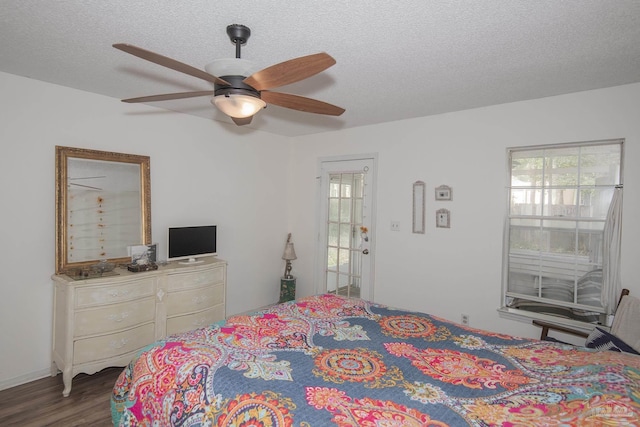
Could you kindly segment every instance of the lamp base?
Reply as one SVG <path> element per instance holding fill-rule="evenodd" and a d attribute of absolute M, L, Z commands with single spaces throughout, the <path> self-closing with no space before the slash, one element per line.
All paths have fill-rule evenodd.
<path fill-rule="evenodd" d="M 285 279 L 293 279 L 293 276 L 291 275 L 292 265 L 290 260 L 286 260 L 286 264 L 284 276 Z"/>
<path fill-rule="evenodd" d="M 295 300 L 295 296 L 296 278 L 291 276 L 290 278 L 282 277 L 280 281 L 280 296 L 279 303 L 283 303 L 289 301 Z"/>

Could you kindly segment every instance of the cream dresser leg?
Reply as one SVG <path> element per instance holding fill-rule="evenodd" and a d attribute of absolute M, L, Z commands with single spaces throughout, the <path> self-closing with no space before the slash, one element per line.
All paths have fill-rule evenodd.
<path fill-rule="evenodd" d="M 64 388 L 62 393 L 64 397 L 68 397 L 70 393 L 72 384 L 72 375 L 71 368 L 66 368 L 63 372 L 63 378 Z"/>

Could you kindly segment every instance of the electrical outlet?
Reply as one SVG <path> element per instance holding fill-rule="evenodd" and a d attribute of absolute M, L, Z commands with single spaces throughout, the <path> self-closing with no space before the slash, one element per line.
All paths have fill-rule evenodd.
<path fill-rule="evenodd" d="M 391 221 L 391 231 L 400 231 L 400 223 L 397 221 Z"/>
<path fill-rule="evenodd" d="M 462 314 L 461 317 L 461 321 L 463 325 L 469 325 L 469 316 L 466 314 Z"/>

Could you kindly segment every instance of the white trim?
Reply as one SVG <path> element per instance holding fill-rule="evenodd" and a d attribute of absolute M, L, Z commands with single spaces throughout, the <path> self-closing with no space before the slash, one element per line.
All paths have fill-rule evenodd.
<path fill-rule="evenodd" d="M 322 176 L 323 164 L 333 162 L 356 161 L 362 160 L 371 161 L 373 170 L 369 172 L 367 180 L 371 186 L 371 218 L 369 236 L 370 234 L 369 255 L 370 262 L 369 281 L 369 289 L 367 295 L 360 295 L 363 299 L 374 301 L 376 237 L 375 238 L 377 227 L 376 219 L 377 207 L 377 187 L 378 153 L 365 153 L 361 154 L 357 154 L 323 157 L 319 157 L 317 162 L 316 177 L 316 195 L 315 206 L 316 204 L 315 232 L 316 238 L 313 283 L 314 291 L 317 295 L 326 291 L 320 279 L 322 275 L 317 272 L 324 271 L 322 252 L 325 244 L 321 242 L 322 233 L 321 228 L 322 213 L 321 208 L 324 196 L 321 192 L 322 188 Z"/>
<path fill-rule="evenodd" d="M 608 330 L 609 328 L 603 325 L 577 321 L 556 316 L 548 315 L 510 308 L 502 307 L 497 309 L 500 317 L 531 324 L 532 320 L 542 320 L 547 322 L 580 330 L 588 333 L 592 331 L 596 326 L 600 328 Z"/>
<path fill-rule="evenodd" d="M 501 299 L 499 312 L 516 313 L 527 318 L 532 318 L 550 321 L 556 323 L 584 329 L 593 329 L 590 323 L 570 320 L 506 307 L 505 296 L 517 296 L 528 300 L 551 303 L 561 307 L 578 308 L 589 311 L 602 312 L 602 308 L 586 308 L 582 305 L 573 303 L 555 301 L 536 297 L 521 295 L 509 291 L 509 272 L 510 264 L 509 259 L 511 255 L 519 256 L 518 252 L 526 252 L 516 250 L 512 252 L 510 246 L 510 231 L 515 227 L 511 225 L 511 220 L 520 218 L 539 221 L 541 225 L 544 220 L 564 221 L 576 223 L 576 227 L 579 222 L 606 222 L 602 220 L 593 218 L 583 218 L 578 214 L 574 217 L 561 218 L 548 215 L 515 215 L 511 213 L 511 190 L 521 188 L 546 189 L 574 187 L 579 191 L 584 185 L 570 186 L 549 186 L 544 183 L 536 186 L 513 186 L 512 179 L 513 153 L 553 150 L 570 147 L 607 146 L 619 146 L 620 152 L 620 161 L 618 173 L 618 185 L 612 184 L 593 186 L 586 186 L 601 188 L 613 187 L 617 188 L 622 185 L 623 177 L 624 149 L 625 138 L 612 139 L 552 144 L 548 144 L 514 147 L 510 147 L 506 149 L 507 158 L 505 172 L 505 180 L 506 200 L 504 218 L 503 238 Z M 569 256 L 573 262 L 575 275 L 577 274 L 576 265 L 590 267 L 591 263 L 576 263 L 582 257 L 575 255 Z M 548 253 L 544 253 L 539 256 L 541 261 L 563 258 Z M 603 281 L 602 287 L 603 295 L 607 288 L 607 282 Z M 573 280 L 575 287 L 580 276 L 566 279 Z M 604 232 L 594 232 L 594 234 L 601 235 L 604 239 Z M 598 267 L 597 259 L 593 267 Z M 602 264 L 603 269 L 605 261 L 603 257 Z M 546 173 L 543 165 L 542 174 Z M 548 157 L 543 152 L 543 158 Z M 605 300 L 602 304 L 606 307 Z"/>
<path fill-rule="evenodd" d="M 540 149 L 567 148 L 576 147 L 595 145 L 613 145 L 617 144 L 624 145 L 625 138 L 611 138 L 613 139 L 595 140 L 580 142 L 569 142 L 549 144 L 543 144 L 526 146 L 508 147 L 507 150 L 508 153 L 514 152 L 535 150 Z"/>
<path fill-rule="evenodd" d="M 15 377 L 0 381 L 0 390 L 4 390 L 24 384 L 47 377 L 51 376 L 51 369 L 44 369 L 32 372 Z M 60 393 L 62 393 L 63 384 L 61 380 L 60 389 Z"/>

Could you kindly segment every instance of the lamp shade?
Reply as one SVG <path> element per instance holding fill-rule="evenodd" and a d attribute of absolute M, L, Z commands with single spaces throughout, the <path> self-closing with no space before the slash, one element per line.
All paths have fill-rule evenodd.
<path fill-rule="evenodd" d="M 282 257 L 283 260 L 287 260 L 288 261 L 297 259 L 297 257 L 295 251 L 293 242 L 287 242 Z"/>
<path fill-rule="evenodd" d="M 254 115 L 266 106 L 266 103 L 260 99 L 257 91 L 245 90 L 250 88 L 239 83 L 245 76 L 249 76 L 257 70 L 252 62 L 238 58 L 222 58 L 213 61 L 205 66 L 206 72 L 213 75 L 229 81 L 233 86 L 224 92 L 226 93 L 218 94 L 211 99 L 211 103 L 228 116 L 235 118 L 246 118 Z M 238 84 L 233 84 L 232 76 L 238 79 Z"/>
<path fill-rule="evenodd" d="M 225 114 L 234 118 L 246 118 L 254 115 L 266 106 L 266 103 L 259 98 L 253 96 L 238 94 L 225 94 L 213 97 L 212 103 Z"/>

